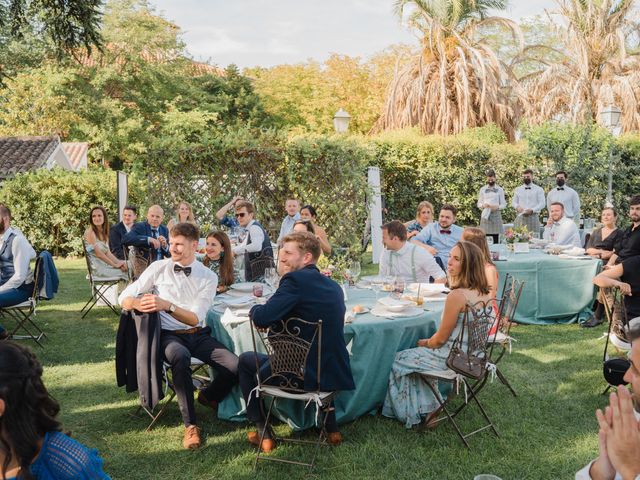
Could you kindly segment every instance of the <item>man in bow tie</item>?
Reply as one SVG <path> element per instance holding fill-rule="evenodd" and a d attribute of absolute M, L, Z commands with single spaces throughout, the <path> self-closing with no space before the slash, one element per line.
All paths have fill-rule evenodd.
<path fill-rule="evenodd" d="M 581 242 L 579 233 L 576 225 L 572 220 L 567 218 L 564 214 L 564 209 L 562 203 L 555 202 L 550 205 L 550 217 L 544 231 L 543 238 L 555 244 L 564 246 L 571 245 L 577 247 L 581 247 Z"/>
<path fill-rule="evenodd" d="M 211 328 L 205 326 L 206 315 L 213 302 L 218 281 L 217 275 L 195 259 L 200 232 L 195 225 L 188 223 L 178 223 L 171 231 L 170 258 L 154 262 L 141 274 L 140 278 L 128 286 L 119 297 L 119 303 L 124 309 L 159 315 L 161 327 L 160 348 L 164 358 L 171 366 L 174 386 L 185 428 L 183 446 L 188 449 L 198 448 L 201 444 L 200 435 L 196 422 L 191 367 L 191 357 L 195 357 L 212 367 L 216 372 L 216 377 L 208 387 L 200 391 L 198 398 L 199 403 L 215 409 L 217 405 L 230 391 L 237 380 L 238 357 L 211 336 Z"/>
<path fill-rule="evenodd" d="M 539 186 L 533 183 L 534 175 L 533 170 L 527 168 L 523 173 L 523 184 L 515 189 L 512 202 L 512 206 L 516 210 L 517 215 L 514 221 L 514 227 L 526 226 L 529 232 L 533 234 L 539 234 L 540 228 L 539 214 L 545 207 L 545 197 L 544 190 Z"/>
<path fill-rule="evenodd" d="M 482 211 L 480 223 L 480 228 L 487 234 L 497 235 L 502 234 L 502 223 L 501 210 L 506 207 L 506 202 L 503 188 L 496 184 L 496 175 L 493 169 L 486 170 L 487 184 L 480 189 L 478 197 L 477 205 Z"/>
<path fill-rule="evenodd" d="M 410 242 L 424 248 L 435 256 L 436 260 L 442 269 L 447 265 L 450 251 L 457 242 L 461 239 L 463 228 L 455 225 L 457 210 L 453 205 L 446 204 L 441 207 L 438 222 L 434 222 L 428 225 L 417 235 Z"/>
<path fill-rule="evenodd" d="M 148 209 L 146 221 L 135 223 L 129 232 L 124 236 L 122 241 L 123 245 L 138 247 L 141 251 L 146 260 L 150 263 L 170 256 L 168 240 L 169 234 L 167 227 L 162 225 L 163 215 L 163 209 L 158 205 L 153 205 Z"/>
<path fill-rule="evenodd" d="M 558 171 L 556 174 L 556 181 L 557 187 L 549 191 L 547 195 L 547 208 L 550 212 L 550 206 L 555 202 L 560 202 L 564 207 L 564 216 L 575 221 L 580 219 L 579 214 L 581 203 L 577 192 L 565 184 L 568 177 L 566 171 Z"/>

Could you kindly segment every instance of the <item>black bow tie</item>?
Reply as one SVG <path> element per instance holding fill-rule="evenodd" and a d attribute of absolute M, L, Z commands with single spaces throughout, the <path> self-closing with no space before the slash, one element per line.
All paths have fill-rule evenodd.
<path fill-rule="evenodd" d="M 451 230 L 445 230 L 441 229 L 440 232 L 440 234 L 451 234 Z"/>
<path fill-rule="evenodd" d="M 525 190 L 531 189 L 531 187 L 525 187 Z"/>
<path fill-rule="evenodd" d="M 174 264 L 174 268 L 173 269 L 175 273 L 184 272 L 185 276 L 190 276 L 192 269 L 191 267 L 183 267 L 177 264 Z"/>
<path fill-rule="evenodd" d="M 564 188 L 565 187 L 559 187 L 556 189 L 560 191 L 561 189 L 563 192 Z"/>

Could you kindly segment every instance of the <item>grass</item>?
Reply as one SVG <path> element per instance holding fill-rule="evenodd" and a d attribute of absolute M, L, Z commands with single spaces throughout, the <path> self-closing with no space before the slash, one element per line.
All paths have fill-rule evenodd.
<path fill-rule="evenodd" d="M 597 455 L 597 426 L 593 411 L 606 405 L 606 397 L 599 395 L 604 386 L 601 370 L 602 340 L 598 340 L 604 328 L 580 329 L 575 325 L 552 326 L 519 326 L 512 332 L 517 339 L 513 353 L 503 361 L 502 368 L 520 395 L 516 399 L 498 382 L 491 383 L 482 393 L 482 399 L 497 426 L 500 438 L 485 431 L 471 438 L 471 452 L 465 449 L 451 426 L 443 425 L 430 432 L 407 430 L 398 422 L 378 416 L 366 416 L 341 427 L 346 440 L 340 447 L 324 449 L 312 476 L 302 468 L 261 463 L 259 475 L 264 478 L 374 478 L 471 479 L 478 473 L 493 473 L 504 479 L 541 479 L 572 478 L 576 471 Z M 105 462 L 105 470 L 115 479 L 161 478 L 228 479 L 253 478 L 253 451 L 244 440 L 249 425 L 219 421 L 197 404 L 205 445 L 198 451 L 184 451 L 181 446 L 182 429 L 177 404 L 172 405 L 154 430 L 146 433 L 147 417 L 132 417 L 138 398 L 116 387 L 114 363 L 115 334 L 118 320 L 106 307 L 97 307 L 82 321 L 79 312 L 89 294 L 84 260 L 56 260 L 62 282 L 57 297 L 49 302 L 42 302 L 38 318 L 49 337 L 44 350 L 34 347 L 45 368 L 45 383 L 62 406 L 62 422 L 75 438 L 87 445 L 98 449 Z M 309 452 L 307 447 L 282 446 L 273 455 L 301 457 Z M 479 411 L 470 408 L 464 415 L 462 424 L 470 430 L 479 419 Z M 288 434 L 288 427 L 280 424 L 277 429 L 280 434 Z"/>

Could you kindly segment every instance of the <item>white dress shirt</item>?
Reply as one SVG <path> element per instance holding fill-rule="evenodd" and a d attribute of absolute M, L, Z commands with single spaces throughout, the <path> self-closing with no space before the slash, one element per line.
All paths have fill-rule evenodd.
<path fill-rule="evenodd" d="M 182 272 L 174 272 L 175 262 L 170 258 L 151 263 L 135 282 L 126 287 L 117 300 L 122 307 L 125 298 L 138 296 L 148 293 L 155 293 L 161 298 L 195 314 L 198 319 L 198 326 L 205 326 L 206 315 L 213 302 L 216 292 L 218 281 L 217 275 L 206 267 L 200 261 L 195 260 L 186 267 L 191 267 L 191 272 L 188 277 Z M 161 328 L 165 330 L 179 330 L 191 327 L 174 318 L 170 313 L 160 310 Z"/>
<path fill-rule="evenodd" d="M 246 253 L 251 253 L 260 252 L 262 249 L 262 245 L 264 241 L 264 234 L 262 228 L 255 223 L 253 219 L 246 228 L 248 230 L 248 234 L 242 243 L 234 247 L 233 251 L 235 255 L 240 255 Z M 249 244 L 249 238 L 251 241 Z"/>
<path fill-rule="evenodd" d="M 497 205 L 499 210 L 503 210 L 506 206 L 505 194 L 503 188 L 497 185 L 492 186 L 485 185 L 480 188 L 477 205 L 479 209 L 483 209 L 485 203 L 495 206 Z"/>
<path fill-rule="evenodd" d="M 564 206 L 564 212 L 565 216 L 572 219 L 579 217 L 580 206 L 581 208 L 579 197 L 576 191 L 565 184 L 563 187 L 557 187 L 549 191 L 547 195 L 547 209 L 550 210 L 551 203 L 558 202 Z"/>
<path fill-rule="evenodd" d="M 379 266 L 379 276 L 393 275 L 397 276 L 406 281 L 428 283 L 430 278 L 438 279 L 446 277 L 445 273 L 436 262 L 433 256 L 427 250 L 407 241 L 398 251 L 394 251 L 384 248 L 381 256 Z"/>
<path fill-rule="evenodd" d="M 557 245 L 572 245 L 578 247 L 582 246 L 578 229 L 575 223 L 570 219 L 564 216 L 557 222 L 554 222 L 551 227 L 545 225 L 543 238 Z"/>
<path fill-rule="evenodd" d="M 36 254 L 34 250 L 22 233 L 14 228 L 10 227 L 5 230 L 4 234 L 0 236 L 0 252 L 4 246 L 5 239 L 13 232 L 15 236 L 12 242 L 11 250 L 13 258 L 14 274 L 4 284 L 0 286 L 0 292 L 2 292 L 17 288 L 26 282 L 33 281 L 32 273 L 29 267 L 31 259 L 35 258 Z"/>
<path fill-rule="evenodd" d="M 513 208 L 517 210 L 518 207 L 527 210 L 531 209 L 534 214 L 539 214 L 545 206 L 545 197 L 544 190 L 539 186 L 532 183 L 528 185 L 521 185 L 515 189 L 512 204 Z"/>

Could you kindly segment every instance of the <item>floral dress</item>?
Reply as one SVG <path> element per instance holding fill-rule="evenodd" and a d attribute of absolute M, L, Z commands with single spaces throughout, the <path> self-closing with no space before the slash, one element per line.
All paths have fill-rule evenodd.
<path fill-rule="evenodd" d="M 409 428 L 422 422 L 423 417 L 439 408 L 439 404 L 427 382 L 420 374 L 426 374 L 440 372 L 449 370 L 446 364 L 449 353 L 462 325 L 465 313 L 460 312 L 457 323 L 445 345 L 437 349 L 431 349 L 424 347 L 411 348 L 397 353 L 392 368 L 389 378 L 389 385 L 382 411 L 383 416 L 395 418 L 405 423 L 405 427 Z M 429 380 L 435 389 L 439 389 L 438 380 Z M 466 348 L 466 338 L 463 338 L 463 348 Z M 444 400 L 448 396 L 440 391 Z"/>

